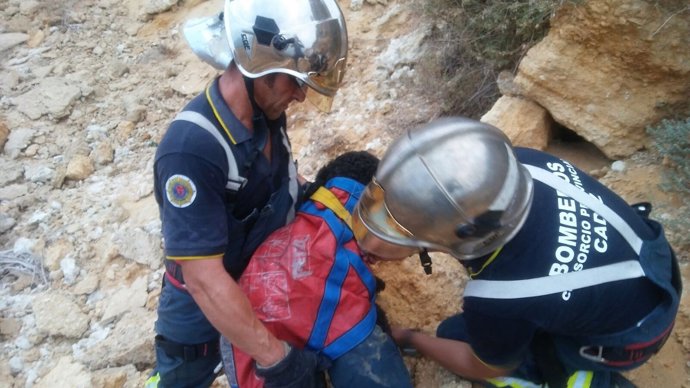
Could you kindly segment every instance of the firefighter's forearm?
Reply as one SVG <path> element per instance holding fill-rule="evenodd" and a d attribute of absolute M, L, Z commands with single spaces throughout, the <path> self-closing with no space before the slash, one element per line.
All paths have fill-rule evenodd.
<path fill-rule="evenodd" d="M 404 338 L 408 345 L 416 349 L 423 355 L 435 361 L 445 368 L 457 374 L 469 379 L 482 380 L 489 378 L 501 376 L 508 374 L 510 370 L 487 365 L 477 358 L 469 345 L 465 342 L 435 337 L 415 331 L 396 328 L 393 334 L 398 341 Z"/>
<path fill-rule="evenodd" d="M 182 269 L 187 289 L 213 326 L 233 344 L 256 360 L 261 365 L 273 365 L 285 356 L 285 350 L 281 341 L 272 335 L 255 315 L 250 303 L 238 285 L 228 274 L 224 269 L 220 258 L 215 258 L 182 263 Z"/>

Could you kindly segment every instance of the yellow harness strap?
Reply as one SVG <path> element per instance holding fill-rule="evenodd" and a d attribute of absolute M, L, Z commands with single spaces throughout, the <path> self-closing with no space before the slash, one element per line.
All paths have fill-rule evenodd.
<path fill-rule="evenodd" d="M 352 218 L 351 214 L 347 211 L 338 198 L 329 190 L 322 186 L 318 188 L 314 194 L 309 198 L 322 204 L 326 207 L 332 211 L 352 229 Z"/>

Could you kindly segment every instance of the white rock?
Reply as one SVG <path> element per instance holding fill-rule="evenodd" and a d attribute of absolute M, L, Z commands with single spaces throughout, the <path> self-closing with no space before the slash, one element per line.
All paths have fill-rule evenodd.
<path fill-rule="evenodd" d="M 151 268 L 156 268 L 160 263 L 160 256 L 161 252 L 159 236 L 148 233 L 140 228 L 124 227 L 113 235 L 113 243 L 122 256 L 138 263 L 147 265 Z"/>
<path fill-rule="evenodd" d="M 103 228 L 99 226 L 94 228 L 93 228 L 88 232 L 87 237 L 88 241 L 93 241 L 99 239 L 103 234 Z"/>
<path fill-rule="evenodd" d="M 29 39 L 29 35 L 22 33 L 4 33 L 0 35 L 0 52 L 1 52 L 17 45 L 25 42 Z"/>
<path fill-rule="evenodd" d="M 73 284 L 79 274 L 79 270 L 76 265 L 75 259 L 71 257 L 66 257 L 60 261 L 60 268 L 62 272 L 64 281 L 67 284 Z"/>
<path fill-rule="evenodd" d="M 20 2 L 20 14 L 25 15 L 29 16 L 34 15 L 41 5 L 41 3 L 37 0 L 24 0 Z"/>
<path fill-rule="evenodd" d="M 86 304 L 88 306 L 93 306 L 105 298 L 105 297 L 104 293 L 99 290 L 96 290 L 96 291 L 90 294 L 87 299 Z"/>
<path fill-rule="evenodd" d="M 27 194 L 29 190 L 27 185 L 23 184 L 13 184 L 5 187 L 0 187 L 0 200 L 12 200 L 18 198 Z"/>
<path fill-rule="evenodd" d="M 168 10 L 178 3 L 178 0 L 149 0 L 144 2 L 144 9 L 146 13 L 151 14 L 155 14 L 167 11 Z"/>
<path fill-rule="evenodd" d="M 29 225 L 39 224 L 45 221 L 49 216 L 49 214 L 42 211 L 35 211 L 31 216 L 28 221 Z"/>
<path fill-rule="evenodd" d="M 81 88 L 66 80 L 58 77 L 50 77 L 44 79 L 37 85 L 29 91 L 13 99 L 18 111 L 35 120 L 46 114 L 50 114 L 55 119 L 59 119 L 69 115 L 73 104 L 82 94 Z"/>
<path fill-rule="evenodd" d="M 33 388 L 92 388 L 91 381 L 91 374 L 85 369 L 83 365 L 74 361 L 70 356 L 62 356 L 55 366 L 44 376 L 37 381 Z"/>
<path fill-rule="evenodd" d="M 21 152 L 24 149 L 29 145 L 32 139 L 36 134 L 36 130 L 28 128 L 16 128 L 10 132 L 4 149 L 6 154 L 8 154 L 13 159 L 17 157 Z"/>
<path fill-rule="evenodd" d="M 412 64 L 416 63 L 422 52 L 418 49 L 429 33 L 426 28 L 414 29 L 412 33 L 391 40 L 385 51 L 378 57 L 377 62 L 386 69 L 391 72 L 400 66 Z"/>
<path fill-rule="evenodd" d="M 20 349 L 27 350 L 31 348 L 32 344 L 30 340 L 25 336 L 19 336 L 14 342 L 15 346 Z"/>
<path fill-rule="evenodd" d="M 99 343 L 103 341 L 109 334 L 111 330 L 107 327 L 102 327 L 98 324 L 94 324 L 92 328 L 91 333 L 87 338 L 82 339 L 72 346 L 73 353 L 76 359 L 83 359 L 84 354 L 85 350 L 91 349 Z"/>
<path fill-rule="evenodd" d="M 87 140 L 94 140 L 94 139 L 98 140 L 103 139 L 107 137 L 107 128 L 101 125 L 95 124 L 90 124 L 92 125 L 88 125 L 86 129 L 87 133 Z"/>
<path fill-rule="evenodd" d="M 15 242 L 13 246 L 13 254 L 31 254 L 36 244 L 36 241 L 28 238 L 20 237 Z"/>
<path fill-rule="evenodd" d="M 19 83 L 19 78 L 18 74 L 14 71 L 6 69 L 3 69 L 3 72 L 0 73 L 0 91 L 5 92 L 3 93 L 8 93 L 14 89 Z"/>
<path fill-rule="evenodd" d="M 136 308 L 125 313 L 105 340 L 94 346 L 86 349 L 82 361 L 92 370 L 101 368 L 134 364 L 142 364 L 149 365 L 154 363 L 153 340 L 153 327 L 156 317 L 155 312 L 142 308 Z M 142 328 L 139 330 L 131 330 L 134 327 Z"/>
<path fill-rule="evenodd" d="M 621 172 L 625 170 L 626 166 L 625 162 L 620 160 L 618 161 L 614 161 L 611 166 L 612 171 Z"/>
<path fill-rule="evenodd" d="M 5 232 L 10 229 L 16 225 L 16 220 L 13 218 L 5 214 L 0 214 L 0 234 Z"/>
<path fill-rule="evenodd" d="M 81 310 L 72 296 L 66 293 L 53 290 L 41 294 L 34 299 L 32 306 L 36 321 L 38 331 L 49 336 L 60 336 L 70 338 L 79 338 L 88 328 L 89 318 Z"/>
<path fill-rule="evenodd" d="M 73 292 L 77 295 L 88 295 L 92 293 L 97 290 L 100 280 L 97 274 L 87 274 L 82 276 L 82 280 L 75 285 Z"/>
<path fill-rule="evenodd" d="M 23 371 L 24 367 L 24 364 L 21 358 L 17 356 L 10 358 L 9 363 L 8 363 L 12 374 L 15 376 L 19 373 Z"/>
<path fill-rule="evenodd" d="M 350 5 L 349 7 L 351 11 L 359 11 L 362 9 L 364 0 L 351 0 Z"/>
<path fill-rule="evenodd" d="M 113 293 L 107 300 L 107 305 L 102 318 L 102 322 L 108 322 L 127 311 L 142 307 L 145 305 L 148 296 L 146 282 L 146 277 L 140 277 L 134 281 L 131 285 L 122 287 Z"/>
<path fill-rule="evenodd" d="M 34 387 L 34 384 L 38 377 L 38 372 L 34 369 L 32 369 L 26 372 L 26 387 Z"/>
<path fill-rule="evenodd" d="M 55 171 L 51 168 L 45 165 L 35 165 L 33 166 L 26 166 L 25 168 L 24 175 L 25 179 L 32 182 L 36 182 L 43 183 L 51 181 L 55 175 Z"/>
<path fill-rule="evenodd" d="M 4 171 L 0 170 L 0 188 L 8 185 L 21 179 L 23 175 L 23 169 L 20 168 L 20 166 L 14 166 L 8 165 Z"/>

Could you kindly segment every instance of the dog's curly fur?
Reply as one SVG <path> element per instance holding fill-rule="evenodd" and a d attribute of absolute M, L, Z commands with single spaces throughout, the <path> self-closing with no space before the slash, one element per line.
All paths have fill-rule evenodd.
<path fill-rule="evenodd" d="M 379 159 L 373 155 L 366 151 L 351 151 L 340 155 L 329 162 L 318 171 L 315 180 L 310 186 L 310 192 L 307 197 L 319 187 L 324 185 L 329 180 L 336 177 L 346 177 L 357 181 L 365 185 L 371 181 L 378 167 Z"/>

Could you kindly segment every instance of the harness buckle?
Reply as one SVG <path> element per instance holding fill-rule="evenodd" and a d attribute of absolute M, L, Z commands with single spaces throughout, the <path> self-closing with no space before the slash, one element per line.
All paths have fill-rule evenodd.
<path fill-rule="evenodd" d="M 604 348 L 601 346 L 589 345 L 591 346 L 584 346 L 580 347 L 579 352 L 580 356 L 588 360 L 600 363 L 605 363 L 606 360 L 603 356 Z"/>

